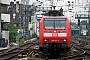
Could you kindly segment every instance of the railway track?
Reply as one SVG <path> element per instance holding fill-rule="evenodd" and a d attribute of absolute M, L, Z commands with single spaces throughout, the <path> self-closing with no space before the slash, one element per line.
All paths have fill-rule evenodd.
<path fill-rule="evenodd" d="M 30 59 L 33 59 L 33 60 L 90 60 L 90 52 L 89 51 L 90 51 L 90 46 L 89 45 L 90 45 L 90 42 L 88 40 L 76 39 L 74 40 L 73 38 L 71 42 L 71 45 L 73 47 L 70 52 L 67 54 L 67 56 L 59 56 L 56 58 L 55 59 L 50 58 L 43 55 L 43 53 L 40 53 L 39 51 L 38 52 L 35 52 L 35 51 L 33 52 L 34 53 L 34 58 L 33 55 L 31 57 Z M 36 51 L 37 51 L 37 50 Z M 33 57 L 33 58 L 32 57 Z"/>
<path fill-rule="evenodd" d="M 30 43 L 28 43 L 24 44 L 12 49 L 5 51 L 3 51 L 0 55 L 0 60 L 11 60 L 9 59 L 13 60 L 13 58 L 18 58 L 19 54 L 23 53 L 23 52 L 27 54 L 29 52 L 27 51 L 32 51 L 32 49 L 30 49 L 30 47 L 35 45 L 38 44 L 38 40 Z"/>
<path fill-rule="evenodd" d="M 37 59 L 32 59 L 35 60 L 39 59 L 37 60 L 90 60 L 90 45 L 89 47 L 90 42 L 88 40 L 76 39 L 72 39 L 71 44 L 71 45 L 73 48 L 71 50 L 67 55 L 68 56 L 59 56 L 59 57 L 55 59 L 51 59 L 47 57 L 41 57 L 43 58 L 34 57 L 37 58 Z M 31 59 L 33 58 L 29 58 Z M 38 53 L 38 55 L 39 55 L 39 54 Z"/>
<path fill-rule="evenodd" d="M 90 60 L 90 48 L 89 44 L 90 46 L 90 42 L 86 40 L 78 39 L 74 39 L 76 40 L 72 40 L 71 43 L 72 43 L 71 46 L 76 49 L 74 49 L 75 51 L 73 52 L 73 55 L 66 57 L 64 57 L 60 60 Z M 76 50 L 76 53 L 74 53 L 75 52 Z"/>
<path fill-rule="evenodd" d="M 27 58 L 28 56 L 28 60 L 32 60 L 30 59 L 35 60 L 90 60 L 90 45 L 89 47 L 90 43 L 90 42 L 85 40 L 76 39 L 72 39 L 71 44 L 72 47 L 71 51 L 66 55 L 68 56 L 60 56 L 54 59 L 44 56 L 44 54 L 40 51 L 38 50 L 40 49 L 34 46 L 38 46 L 38 42 L 37 41 L 32 43 L 28 43 L 17 47 L 11 50 L 6 51 L 1 54 L 0 55 L 0 59 L 3 60 L 18 60 L 20 58 Z"/>

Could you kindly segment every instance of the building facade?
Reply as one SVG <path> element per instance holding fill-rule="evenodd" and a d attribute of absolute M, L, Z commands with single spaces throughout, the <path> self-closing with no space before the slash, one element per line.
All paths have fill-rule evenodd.
<path fill-rule="evenodd" d="M 0 0 L 0 50 L 4 48 L 3 47 L 9 48 L 7 47 L 9 47 L 8 43 L 9 45 L 9 33 L 8 29 L 3 29 L 3 23 L 7 23 L 10 22 L 10 15 L 9 8 L 8 8 L 10 4 L 10 0 Z"/>

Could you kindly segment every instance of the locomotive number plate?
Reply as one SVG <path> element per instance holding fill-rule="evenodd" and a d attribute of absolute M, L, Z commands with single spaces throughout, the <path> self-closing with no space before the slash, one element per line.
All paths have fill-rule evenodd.
<path fill-rule="evenodd" d="M 53 36 L 57 36 L 57 33 L 53 33 Z"/>

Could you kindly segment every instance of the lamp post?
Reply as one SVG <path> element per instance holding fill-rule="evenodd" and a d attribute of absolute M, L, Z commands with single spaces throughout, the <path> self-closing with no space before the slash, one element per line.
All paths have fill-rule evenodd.
<path fill-rule="evenodd" d="M 1 32 L 2 34 L 1 29 L 1 4 L 0 5 L 0 40 L 1 38 Z M 1 3 L 1 1 L 0 2 Z"/>
<path fill-rule="evenodd" d="M 90 3 L 89 5 L 89 41 L 90 39 Z"/>

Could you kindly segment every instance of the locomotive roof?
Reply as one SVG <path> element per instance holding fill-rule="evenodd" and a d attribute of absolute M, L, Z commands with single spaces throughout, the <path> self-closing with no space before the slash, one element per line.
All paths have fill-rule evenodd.
<path fill-rule="evenodd" d="M 44 16 L 41 18 L 67 18 L 67 16 Z"/>
<path fill-rule="evenodd" d="M 63 15 L 63 11 L 61 7 L 60 11 L 58 10 L 51 10 L 46 13 L 44 13 L 42 17 L 45 18 L 66 18 L 68 17 Z"/>
<path fill-rule="evenodd" d="M 45 13 L 42 14 L 45 16 L 64 16 L 63 13 L 63 11 L 62 10 L 58 11 L 60 10 L 51 10 Z"/>

